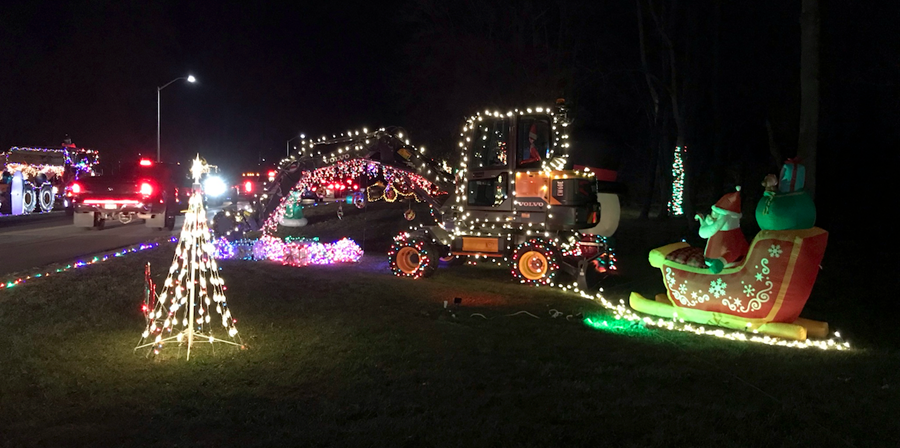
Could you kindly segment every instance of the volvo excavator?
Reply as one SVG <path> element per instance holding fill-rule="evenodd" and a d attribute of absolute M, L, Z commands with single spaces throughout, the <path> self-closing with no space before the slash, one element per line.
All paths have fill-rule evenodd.
<path fill-rule="evenodd" d="M 570 143 L 567 132 L 570 123 L 564 100 L 558 100 L 555 107 L 523 109 L 504 112 L 487 111 L 470 116 L 462 127 L 458 149 L 459 166 L 453 172 L 424 154 L 424 150 L 410 143 L 407 132 L 400 127 L 358 131 L 304 141 L 297 152 L 281 162 L 278 172 L 259 203 L 258 222 L 264 232 L 275 232 L 291 191 L 318 196 L 329 187 L 351 185 L 358 188 L 346 194 L 346 200 L 362 206 L 374 196 L 388 200 L 401 196 L 431 204 L 435 223 L 396 235 L 390 252 L 391 268 L 396 275 L 417 278 L 433 275 L 441 259 L 451 264 L 467 260 L 489 259 L 507 264 L 515 278 L 526 284 L 551 284 L 565 281 L 557 277 L 561 272 L 574 280 L 584 290 L 616 271 L 612 237 L 618 225 L 620 184 L 602 174 L 606 170 L 574 165 L 566 156 Z"/>

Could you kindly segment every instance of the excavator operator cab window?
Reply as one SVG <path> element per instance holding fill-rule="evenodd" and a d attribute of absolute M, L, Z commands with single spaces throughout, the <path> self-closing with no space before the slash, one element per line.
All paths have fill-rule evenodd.
<path fill-rule="evenodd" d="M 471 161 L 469 165 L 471 169 L 500 168 L 508 166 L 509 150 L 508 152 L 509 123 L 509 119 L 487 119 L 480 122 L 477 122 L 471 149 Z"/>
<path fill-rule="evenodd" d="M 492 178 L 469 180 L 467 188 L 467 204 L 471 206 L 477 206 L 496 207 L 502 205 L 508 197 L 508 176 L 506 172 Z"/>
<path fill-rule="evenodd" d="M 551 128 L 549 119 L 546 117 L 520 117 L 518 124 L 518 136 L 517 169 L 540 169 L 543 160 L 549 157 L 550 135 Z"/>

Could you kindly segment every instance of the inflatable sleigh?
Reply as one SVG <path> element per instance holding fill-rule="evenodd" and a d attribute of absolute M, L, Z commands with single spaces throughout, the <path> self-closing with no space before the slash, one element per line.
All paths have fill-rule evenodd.
<path fill-rule="evenodd" d="M 638 312 L 662 317 L 674 317 L 696 323 L 749 331 L 789 339 L 802 340 L 827 337 L 829 324 L 799 317 L 812 290 L 827 243 L 828 233 L 819 227 L 798 230 L 763 230 L 754 239 L 744 260 L 738 265 L 714 274 L 706 267 L 696 267 L 679 262 L 683 258 L 671 256 L 677 251 L 686 251 L 687 243 L 675 243 L 652 250 L 649 256 L 651 265 L 661 270 L 667 292 L 650 300 L 632 291 L 629 305 Z"/>

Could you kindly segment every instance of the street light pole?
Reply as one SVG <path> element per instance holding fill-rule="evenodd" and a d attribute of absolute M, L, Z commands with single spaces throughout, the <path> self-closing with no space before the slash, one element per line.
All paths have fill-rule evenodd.
<path fill-rule="evenodd" d="M 180 77 L 172 80 L 162 86 L 157 88 L 157 163 L 161 162 L 160 151 L 160 94 L 161 90 L 173 83 L 179 80 L 186 80 L 190 83 L 194 83 L 196 80 L 195 76 L 190 75 L 186 77 Z"/>
<path fill-rule="evenodd" d="M 157 163 L 161 162 L 160 157 L 160 94 L 161 88 L 158 87 L 157 94 L 157 152 Z"/>

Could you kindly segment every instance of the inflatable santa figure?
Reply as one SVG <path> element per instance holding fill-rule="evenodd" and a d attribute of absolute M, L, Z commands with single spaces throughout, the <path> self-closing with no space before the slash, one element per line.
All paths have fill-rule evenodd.
<path fill-rule="evenodd" d="M 704 255 L 706 263 L 713 273 L 719 273 L 726 267 L 731 267 L 741 262 L 748 251 L 749 245 L 740 228 L 741 208 L 740 187 L 736 187 L 736 191 L 725 195 L 711 207 L 711 213 L 705 217 L 699 214 L 694 217 L 700 222 L 699 236 L 708 239 Z"/>

